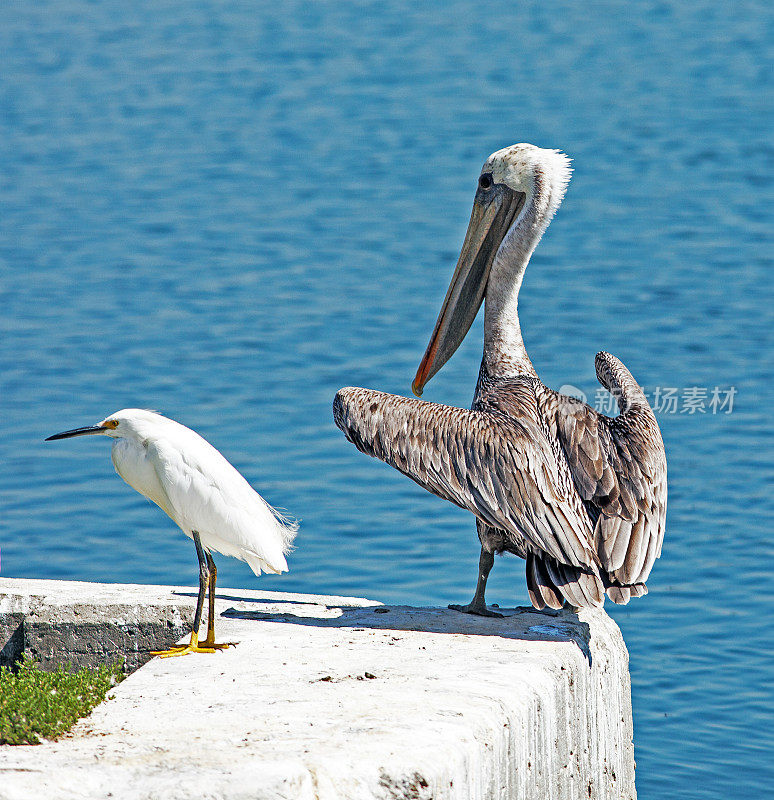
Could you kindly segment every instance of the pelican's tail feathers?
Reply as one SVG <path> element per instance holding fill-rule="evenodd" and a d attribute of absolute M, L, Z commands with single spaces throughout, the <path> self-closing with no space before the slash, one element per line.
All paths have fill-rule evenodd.
<path fill-rule="evenodd" d="M 607 595 L 614 603 L 623 605 L 627 604 L 632 597 L 638 597 L 643 596 L 648 593 L 648 589 L 645 583 L 637 583 L 628 585 L 612 584 L 607 586 L 606 591 Z"/>
<path fill-rule="evenodd" d="M 527 557 L 527 581 L 530 598 L 534 607 L 540 609 L 548 608 L 558 609 L 562 607 L 565 601 L 574 607 L 601 607 L 604 602 L 604 587 L 599 577 L 595 572 L 560 563 L 548 555 L 529 553 Z"/>

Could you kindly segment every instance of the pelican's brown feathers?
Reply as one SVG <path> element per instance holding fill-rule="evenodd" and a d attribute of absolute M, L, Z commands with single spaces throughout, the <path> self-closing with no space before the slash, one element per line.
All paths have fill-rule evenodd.
<path fill-rule="evenodd" d="M 518 295 L 528 261 L 563 198 L 570 172 L 566 156 L 522 143 L 494 153 L 483 165 L 468 230 L 452 280 L 413 386 L 416 394 L 455 352 L 485 300 L 484 355 L 471 411 L 365 389 L 343 388 L 334 400 L 334 421 L 361 451 L 387 462 L 431 492 L 475 513 L 482 549 L 478 583 L 473 602 L 455 609 L 489 615 L 483 596 L 494 552 L 509 551 L 526 559 L 528 590 L 535 607 L 586 606 L 602 605 L 605 592 L 617 604 L 648 592 L 645 583 L 660 552 L 664 533 L 667 491 L 664 447 L 656 420 L 639 385 L 618 358 L 603 352 L 596 355 L 596 373 L 601 384 L 616 396 L 621 414 L 611 419 L 573 398 L 556 393 L 541 383 L 525 350 L 518 318 Z"/>
<path fill-rule="evenodd" d="M 496 381 L 483 374 L 473 411 L 361 388 L 344 388 L 337 393 L 333 406 L 335 423 L 358 449 L 391 465 L 429 491 L 476 514 L 481 538 L 492 538 L 495 550 L 505 550 L 527 557 L 527 580 L 534 606 L 560 607 L 562 598 L 577 606 L 601 605 L 605 588 L 613 601 L 626 602 L 631 594 L 639 595 L 662 545 L 666 504 L 666 466 L 663 447 L 653 415 L 634 379 L 619 360 L 605 352 L 597 355 L 598 368 L 612 368 L 622 379 L 606 386 L 616 391 L 623 412 L 616 418 L 608 418 L 586 405 L 549 389 L 533 376 Z"/>

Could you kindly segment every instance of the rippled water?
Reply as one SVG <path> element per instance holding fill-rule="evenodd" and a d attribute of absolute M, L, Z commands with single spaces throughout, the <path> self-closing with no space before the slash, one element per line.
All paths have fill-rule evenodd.
<path fill-rule="evenodd" d="M 763 2 L 414 3 L 84 2 L 0 5 L 0 543 L 4 575 L 115 581 L 192 583 L 196 571 L 193 549 L 165 518 L 112 474 L 106 441 L 41 442 L 49 433 L 93 422 L 126 405 L 155 408 L 195 428 L 222 450 L 268 499 L 303 519 L 289 576 L 256 579 L 243 563 L 220 559 L 222 585 L 363 595 L 391 602 L 446 604 L 472 595 L 478 551 L 472 518 L 350 447 L 331 423 L 330 403 L 336 388 L 352 383 L 406 394 L 431 330 L 467 223 L 478 170 L 489 152 L 519 140 L 565 149 L 576 161 L 569 195 L 527 271 L 521 302 L 525 341 L 542 379 L 554 388 L 570 383 L 594 397 L 593 353 L 603 348 L 620 356 L 646 387 L 737 389 L 732 413 L 660 414 L 670 466 L 669 530 L 645 600 L 609 610 L 623 629 L 631 654 L 639 787 L 641 798 L 761 796 L 771 788 L 772 774 L 772 434 L 769 422 L 772 378 L 771 213 L 772 203 L 771 10 Z M 427 398 L 467 406 L 472 395 L 481 349 L 480 321 L 460 351 L 426 389 Z M 487 598 L 502 605 L 527 602 L 522 561 L 507 557 L 496 564 Z"/>

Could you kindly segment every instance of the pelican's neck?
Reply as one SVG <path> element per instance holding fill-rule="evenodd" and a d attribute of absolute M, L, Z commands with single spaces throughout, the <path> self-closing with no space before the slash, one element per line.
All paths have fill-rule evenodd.
<path fill-rule="evenodd" d="M 526 197 L 523 209 L 501 244 L 493 262 L 486 290 L 485 306 L 483 367 L 492 378 L 510 378 L 522 375 L 537 375 L 527 354 L 522 337 L 518 313 L 518 298 L 525 271 L 530 258 L 549 223 L 553 212 L 550 190 L 546 191 L 544 182 L 536 180 L 532 190 Z"/>

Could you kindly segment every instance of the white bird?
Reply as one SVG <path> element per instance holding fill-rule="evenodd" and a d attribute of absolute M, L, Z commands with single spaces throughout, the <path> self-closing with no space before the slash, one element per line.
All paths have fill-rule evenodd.
<path fill-rule="evenodd" d="M 263 572 L 279 574 L 288 570 L 285 555 L 289 552 L 298 527 L 266 503 L 237 470 L 211 445 L 194 431 L 173 420 L 151 411 L 136 409 L 124 409 L 113 414 L 94 426 L 73 429 L 48 437 L 46 441 L 99 433 L 113 439 L 111 455 L 115 470 L 130 486 L 159 506 L 194 541 L 199 561 L 199 592 L 190 643 L 153 653 L 164 657 L 182 655 L 192 652 L 210 652 L 230 646 L 235 643 L 216 644 L 214 638 L 214 605 L 217 570 L 210 551 L 215 551 L 247 562 L 257 576 Z M 205 595 L 209 586 L 209 610 L 207 636 L 201 643 L 198 639 Z"/>

